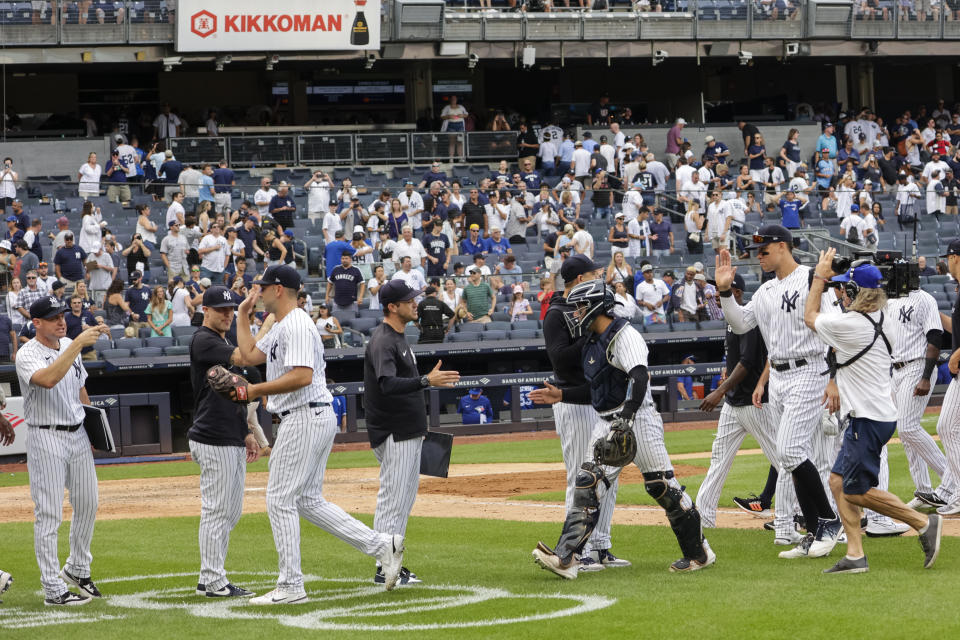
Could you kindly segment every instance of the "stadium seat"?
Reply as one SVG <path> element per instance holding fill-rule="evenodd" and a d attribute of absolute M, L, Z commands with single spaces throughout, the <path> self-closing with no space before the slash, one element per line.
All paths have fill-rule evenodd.
<path fill-rule="evenodd" d="M 531 340 L 537 338 L 537 331 L 534 329 L 513 329 L 507 333 L 510 340 Z"/>
<path fill-rule="evenodd" d="M 174 338 L 170 337 L 148 337 L 145 342 L 146 347 L 155 347 L 163 349 L 164 347 L 174 346 Z"/>
<path fill-rule="evenodd" d="M 380 318 L 364 317 L 360 318 L 356 318 L 352 320 L 351 328 L 358 332 L 361 332 L 368 335 L 380 322 Z"/>
<path fill-rule="evenodd" d="M 645 325 L 645 331 L 648 333 L 667 333 L 671 330 L 669 325 L 661 323 L 651 324 Z"/>
<path fill-rule="evenodd" d="M 104 336 L 99 337 L 94 345 L 94 349 L 99 353 L 104 351 L 104 350 L 113 348 L 113 342 L 111 339 Z"/>
<path fill-rule="evenodd" d="M 138 330 L 138 337 L 142 339 L 150 338 L 152 334 L 152 330 L 148 327 L 143 327 Z"/>
<path fill-rule="evenodd" d="M 705 330 L 726 329 L 726 322 L 723 320 L 709 320 L 700 322 L 700 329 Z"/>
<path fill-rule="evenodd" d="M 501 321 L 492 321 L 486 324 L 486 331 L 496 330 L 501 331 L 506 331 L 511 329 L 511 323 L 508 321 L 505 322 Z"/>
<path fill-rule="evenodd" d="M 171 345 L 173 346 L 168 346 L 163 349 L 163 354 L 166 356 L 182 356 L 189 355 L 189 346 Z"/>
<path fill-rule="evenodd" d="M 133 350 L 139 348 L 143 346 L 141 338 L 120 338 L 115 341 L 116 348 L 121 349 L 128 349 Z"/>
<path fill-rule="evenodd" d="M 459 333 L 448 333 L 446 337 L 446 341 L 451 342 L 472 342 L 479 341 L 481 333 L 477 332 L 461 332 Z"/>
<path fill-rule="evenodd" d="M 174 338 L 179 338 L 185 336 L 192 336 L 193 333 L 195 333 L 198 327 L 190 325 L 183 326 L 172 326 L 172 334 Z"/>
<path fill-rule="evenodd" d="M 381 319 L 383 315 L 382 309 L 375 309 L 363 308 L 359 310 L 359 318 L 372 318 Z"/>
<path fill-rule="evenodd" d="M 517 330 L 535 330 L 540 328 L 539 321 L 537 320 L 519 320 L 512 323 L 512 329 Z"/>
<path fill-rule="evenodd" d="M 697 330 L 697 324 L 694 322 L 672 322 L 672 331 L 693 331 Z"/>
<path fill-rule="evenodd" d="M 507 339 L 507 330 L 489 330 L 482 333 L 481 337 L 483 341 L 502 340 Z"/>
<path fill-rule="evenodd" d="M 110 329 L 111 339 L 116 340 L 121 339 L 125 337 L 125 329 L 122 327 L 112 327 Z"/>
<path fill-rule="evenodd" d="M 491 316 L 491 320 L 495 322 L 505 322 L 509 323 L 511 317 L 509 313 L 501 312 L 494 312 Z"/>
<path fill-rule="evenodd" d="M 457 333 L 478 333 L 484 331 L 484 323 L 470 322 L 466 322 L 459 325 L 457 329 Z"/>
<path fill-rule="evenodd" d="M 115 359 L 128 358 L 131 356 L 131 352 L 129 349 L 121 348 L 115 349 L 107 349 L 101 352 L 101 357 L 105 359 Z"/>
<path fill-rule="evenodd" d="M 163 349 L 158 347 L 141 347 L 134 350 L 133 353 L 135 357 L 160 357 L 163 353 Z"/>
<path fill-rule="evenodd" d="M 175 338 L 175 342 L 177 346 L 184 346 L 189 347 L 192 341 L 194 334 L 190 333 L 191 334 L 182 335 Z"/>

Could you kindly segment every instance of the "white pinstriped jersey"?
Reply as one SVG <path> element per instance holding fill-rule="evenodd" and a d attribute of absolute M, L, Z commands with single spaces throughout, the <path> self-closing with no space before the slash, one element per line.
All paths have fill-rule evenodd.
<path fill-rule="evenodd" d="M 316 327 L 303 309 L 295 308 L 273 326 L 269 332 L 255 346 L 266 355 L 267 365 L 267 381 L 273 381 L 296 367 L 308 367 L 314 371 L 311 384 L 292 392 L 268 396 L 266 408 L 273 413 L 295 409 L 306 405 L 311 402 L 332 402 L 332 396 L 326 387 L 325 370 L 322 341 Z"/>
<path fill-rule="evenodd" d="M 807 296 L 810 289 L 810 267 L 801 265 L 785 278 L 769 280 L 760 286 L 746 305 L 738 306 L 732 297 L 720 297 L 725 317 L 735 333 L 742 334 L 758 326 L 768 348 L 768 358 L 775 362 L 802 358 L 807 359 L 825 355 L 826 347 L 819 337 L 805 325 L 803 316 Z M 821 313 L 841 313 L 834 291 L 826 291 L 821 300 Z"/>
<path fill-rule="evenodd" d="M 84 411 L 79 399 L 79 391 L 84 386 L 87 375 L 79 354 L 66 375 L 50 390 L 30 383 L 32 376 L 38 371 L 50 366 L 67 348 L 71 343 L 71 339 L 65 337 L 59 339 L 59 350 L 50 349 L 42 344 L 35 338 L 23 345 L 17 352 L 16 369 L 24 399 L 25 418 L 28 425 L 76 425 L 84 420 Z"/>
<path fill-rule="evenodd" d="M 609 362 L 615 367 L 627 373 L 637 366 L 648 366 L 648 348 L 641 334 L 630 325 L 626 325 L 618 332 L 609 348 Z"/>
<path fill-rule="evenodd" d="M 927 344 L 926 334 L 930 331 L 943 329 L 936 300 L 928 293 L 922 290 L 910 291 L 908 296 L 890 300 L 887 307 L 887 312 L 896 325 L 896 332 L 893 342 L 893 362 L 905 362 L 925 357 Z"/>

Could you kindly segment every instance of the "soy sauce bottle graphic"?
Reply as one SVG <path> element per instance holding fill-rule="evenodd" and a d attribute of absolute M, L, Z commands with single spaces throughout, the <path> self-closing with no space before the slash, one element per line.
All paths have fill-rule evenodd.
<path fill-rule="evenodd" d="M 369 25 L 362 8 L 366 5 L 366 0 L 355 0 L 355 3 L 358 8 L 351 30 L 350 43 L 355 46 L 367 45 L 369 42 Z"/>

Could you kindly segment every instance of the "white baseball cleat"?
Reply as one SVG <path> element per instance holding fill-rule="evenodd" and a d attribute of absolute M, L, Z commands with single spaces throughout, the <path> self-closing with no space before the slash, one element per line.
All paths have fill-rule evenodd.
<path fill-rule="evenodd" d="M 0 594 L 2 594 L 8 590 L 12 583 L 13 579 L 10 573 L 0 570 Z"/>
<path fill-rule="evenodd" d="M 777 534 L 773 544 L 783 546 L 787 546 L 799 544 L 803 540 L 804 536 L 795 530 L 791 530 L 783 534 Z"/>
<path fill-rule="evenodd" d="M 828 556 L 838 542 L 843 529 L 842 523 L 839 517 L 830 520 L 819 517 L 817 529 L 814 539 L 809 548 L 808 557 L 815 558 Z"/>
<path fill-rule="evenodd" d="M 307 602 L 307 595 L 305 591 L 290 591 L 279 587 L 261 596 L 251 598 L 248 602 L 253 605 L 301 604 Z"/>
<path fill-rule="evenodd" d="M 553 573 L 564 579 L 576 579 L 578 574 L 578 570 L 580 566 L 580 562 L 572 562 L 565 566 L 561 559 L 545 545 L 541 542 L 538 542 L 537 547 L 533 550 L 532 554 L 535 561 L 540 567 Z"/>
<path fill-rule="evenodd" d="M 379 558 L 384 578 L 384 585 L 386 590 L 390 591 L 396 586 L 402 566 L 404 547 L 403 536 L 394 533 L 388 543 L 384 548 L 382 554 Z"/>
<path fill-rule="evenodd" d="M 804 535 L 800 543 L 792 549 L 778 553 L 779 557 L 785 559 L 795 559 L 808 557 L 809 553 L 810 547 L 814 540 L 814 535 L 809 533 Z"/>
<path fill-rule="evenodd" d="M 870 537 L 890 537 L 899 536 L 910 530 L 910 526 L 904 523 L 896 522 L 888 518 L 880 520 L 869 520 L 866 529 L 866 535 Z"/>

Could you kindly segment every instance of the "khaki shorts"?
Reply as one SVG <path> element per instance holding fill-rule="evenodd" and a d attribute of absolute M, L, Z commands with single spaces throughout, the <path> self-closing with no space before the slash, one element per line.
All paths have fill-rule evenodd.
<path fill-rule="evenodd" d="M 949 215 L 957 215 L 958 213 L 958 206 L 956 205 L 947 205 L 945 208 L 945 213 Z"/>
<path fill-rule="evenodd" d="M 126 184 L 110 184 L 107 188 L 107 198 L 109 202 L 128 202 L 131 198 L 131 194 L 130 187 Z"/>

